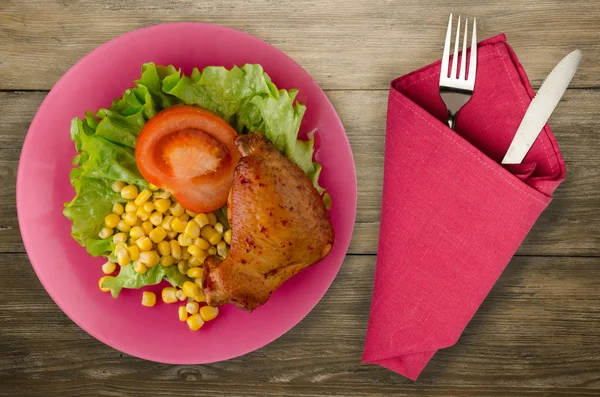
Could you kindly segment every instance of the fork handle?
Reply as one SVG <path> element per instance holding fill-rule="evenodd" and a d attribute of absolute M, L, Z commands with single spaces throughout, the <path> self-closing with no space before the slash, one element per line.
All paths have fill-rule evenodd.
<path fill-rule="evenodd" d="M 454 114 L 449 111 L 448 110 L 447 121 L 447 125 L 453 130 L 455 129 L 456 119 L 456 113 Z"/>

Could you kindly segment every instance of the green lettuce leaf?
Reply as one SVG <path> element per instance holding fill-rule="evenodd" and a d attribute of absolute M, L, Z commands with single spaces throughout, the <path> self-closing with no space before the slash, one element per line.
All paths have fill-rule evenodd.
<path fill-rule="evenodd" d="M 118 276 L 106 278 L 102 284 L 102 288 L 110 288 L 113 298 L 117 298 L 123 288 L 134 289 L 138 289 L 147 286 L 159 284 L 164 277 L 171 285 L 181 287 L 185 281 L 193 281 L 188 277 L 180 273 L 176 266 L 163 267 L 161 264 L 150 268 L 144 274 L 140 274 L 135 271 L 131 263 L 126 266 L 120 268 Z"/>
<path fill-rule="evenodd" d="M 161 282 L 164 276 L 165 267 L 159 265 L 149 268 L 144 274 L 140 274 L 135 271 L 132 264 L 128 264 L 128 265 L 121 267 L 118 275 L 114 277 L 109 277 L 104 280 L 102 284 L 102 288 L 110 288 L 112 297 L 116 299 L 123 288 L 138 289 L 146 286 L 155 285 Z"/>
<path fill-rule="evenodd" d="M 92 256 L 105 256 L 114 251 L 114 245 L 111 239 L 96 239 L 88 238 L 85 242 L 85 246 L 88 253 Z"/>
<path fill-rule="evenodd" d="M 231 227 L 228 220 L 227 213 L 227 207 L 225 204 L 225 206 L 216 211 L 215 212 L 218 222 L 219 222 L 223 225 L 225 229 L 231 229 Z"/>
<path fill-rule="evenodd" d="M 65 204 L 64 215 L 73 222 L 71 232 L 72 235 L 80 244 L 85 246 L 91 256 L 99 256 L 97 247 L 92 246 L 88 247 L 86 241 L 90 241 L 93 246 L 93 240 L 98 238 L 98 233 L 102 228 L 105 216 L 110 213 L 114 203 L 123 201 L 120 195 L 111 189 L 112 181 L 104 179 L 83 177 L 77 177 L 71 180 L 76 192 L 76 197 L 70 202 Z"/>
<path fill-rule="evenodd" d="M 164 278 L 173 286 L 182 287 L 184 282 L 189 281 L 193 280 L 186 275 L 181 274 L 176 266 L 172 265 L 164 268 Z"/>

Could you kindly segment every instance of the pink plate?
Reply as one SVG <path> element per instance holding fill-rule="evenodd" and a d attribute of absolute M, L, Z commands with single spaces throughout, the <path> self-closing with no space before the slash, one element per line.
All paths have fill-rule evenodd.
<path fill-rule="evenodd" d="M 326 292 L 342 264 L 349 245 L 355 219 L 357 195 L 355 171 L 351 150 L 341 122 L 327 97 L 305 70 L 276 48 L 248 34 L 220 26 L 196 23 L 177 23 L 154 26 L 128 33 L 101 46 L 83 58 L 60 79 L 41 105 L 29 129 L 21 155 L 17 179 L 17 200 L 18 218 L 23 240 L 32 265 L 44 287 L 60 308 L 79 326 L 101 341 L 125 353 L 153 361 L 181 364 L 209 363 L 239 356 L 264 346 L 285 333 L 306 316 Z M 177 306 L 158 303 L 153 309 L 141 306 L 141 290 L 124 290 L 116 300 L 98 290 L 97 281 L 102 275 L 100 258 L 92 258 L 70 236 L 70 222 L 62 214 L 63 204 L 75 195 L 68 178 L 75 149 L 69 135 L 70 120 L 76 116 L 82 117 L 85 111 L 106 107 L 139 77 L 142 63 L 151 61 L 160 64 L 172 64 L 189 74 L 194 66 L 222 65 L 228 68 L 247 63 L 261 63 L 278 88 L 299 89 L 298 100 L 307 105 L 301 133 L 319 130 L 320 149 L 316 158 L 324 165 L 320 183 L 328 189 L 333 199 L 331 215 L 336 235 L 333 250 L 326 259 L 297 275 L 275 292 L 267 304 L 250 314 L 231 306 L 222 307 L 220 316 L 197 332 L 191 332 L 177 317 Z M 155 286 L 149 290 L 160 291 L 161 286 Z"/>

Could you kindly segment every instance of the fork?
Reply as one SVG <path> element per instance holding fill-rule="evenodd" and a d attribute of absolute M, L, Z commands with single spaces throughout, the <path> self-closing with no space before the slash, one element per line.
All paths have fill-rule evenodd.
<path fill-rule="evenodd" d="M 462 47 L 462 54 L 461 58 L 460 69 L 457 68 L 459 55 L 459 46 L 461 27 L 461 17 L 458 18 L 454 48 L 454 54 L 450 71 L 448 71 L 450 51 L 453 14 L 450 15 L 442 59 L 439 86 L 440 95 L 448 110 L 447 123 L 450 128 L 454 130 L 455 128 L 457 114 L 462 107 L 470 100 L 474 90 L 477 62 L 476 18 L 473 19 L 470 60 L 469 59 L 468 77 L 466 74 L 466 69 L 468 18 L 465 18 L 465 26 Z"/>

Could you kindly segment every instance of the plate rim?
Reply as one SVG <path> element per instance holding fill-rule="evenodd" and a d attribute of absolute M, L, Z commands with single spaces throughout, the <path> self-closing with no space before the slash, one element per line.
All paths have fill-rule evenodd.
<path fill-rule="evenodd" d="M 346 130 L 337 111 L 324 91 L 303 67 L 283 51 L 266 41 L 246 32 L 222 25 L 200 22 L 172 22 L 152 25 L 130 31 L 115 37 L 97 46 L 74 63 L 56 82 L 38 107 L 25 136 L 18 162 L 16 180 L 16 205 L 19 230 L 28 259 L 38 279 L 46 292 L 54 302 L 69 319 L 88 334 L 102 343 L 122 353 L 138 358 L 154 362 L 179 365 L 192 364 L 205 364 L 224 361 L 245 355 L 268 345 L 288 332 L 307 316 L 322 299 L 338 276 L 345 259 L 339 265 L 330 283 L 321 293 L 305 314 L 301 316 L 286 329 L 276 332 L 262 344 L 254 345 L 231 354 L 226 354 L 218 360 L 172 360 L 154 357 L 143 352 L 133 352 L 125 346 L 99 332 L 95 332 L 83 325 L 71 311 L 66 309 L 61 299 L 57 299 L 48 287 L 49 281 L 44 278 L 34 263 L 32 246 L 34 244 L 28 236 L 32 231 L 26 232 L 24 227 L 22 202 L 23 198 L 24 176 L 21 165 L 24 163 L 26 154 L 33 139 L 30 133 L 39 124 L 40 110 L 56 96 L 69 79 L 70 75 L 82 63 L 101 48 L 108 50 L 122 39 L 137 35 L 142 35 L 151 30 L 169 29 L 187 25 L 202 26 L 210 29 L 225 30 L 232 33 L 260 43 L 260 45 L 270 47 L 299 68 L 325 99 L 325 103 L 335 116 L 335 122 L 343 133 L 341 143 L 349 154 L 352 162 L 352 189 L 354 193 L 351 198 L 353 210 L 351 216 L 352 229 L 345 245 L 344 257 L 348 255 L 348 250 L 356 223 L 358 196 L 356 165 Z"/>

